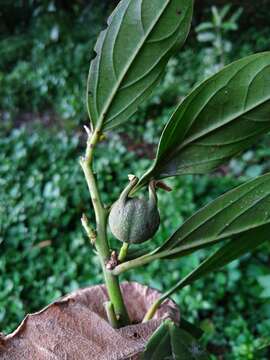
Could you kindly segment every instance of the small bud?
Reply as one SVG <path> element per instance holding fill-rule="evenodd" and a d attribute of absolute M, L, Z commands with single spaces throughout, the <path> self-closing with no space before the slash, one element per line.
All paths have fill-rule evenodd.
<path fill-rule="evenodd" d="M 107 136 L 106 135 L 102 133 L 102 135 L 101 133 L 98 140 L 101 141 L 99 142 L 106 140 L 107 138 Z"/>
<path fill-rule="evenodd" d="M 136 176 L 132 174 L 128 174 L 128 178 L 130 182 L 134 180 L 136 178 L 138 178 Z"/>
<path fill-rule="evenodd" d="M 86 132 L 89 137 L 91 136 L 91 131 L 89 127 L 85 125 L 84 124 L 84 128 Z"/>
<path fill-rule="evenodd" d="M 110 259 L 106 264 L 106 269 L 109 270 L 113 270 L 118 264 L 118 257 L 116 252 L 114 251 L 112 251 Z"/>

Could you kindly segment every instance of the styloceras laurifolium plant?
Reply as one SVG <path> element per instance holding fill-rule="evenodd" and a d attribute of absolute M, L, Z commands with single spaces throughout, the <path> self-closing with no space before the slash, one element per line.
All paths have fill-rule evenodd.
<path fill-rule="evenodd" d="M 192 18 L 193 0 L 121 0 L 108 20 L 108 27 L 99 35 L 95 48 L 96 57 L 91 61 L 87 89 L 87 104 L 90 121 L 86 152 L 81 162 L 91 196 L 96 219 L 96 230 L 91 227 L 85 216 L 81 219 L 100 260 L 110 300 L 109 313 L 115 320 L 114 326 L 123 326 L 130 323 L 120 289 L 118 277 L 124 272 L 149 263 L 157 259 L 168 260 L 178 258 L 220 242 L 222 246 L 154 303 L 145 316 L 145 321 L 151 319 L 162 302 L 175 292 L 203 276 L 220 268 L 269 239 L 270 223 L 270 174 L 259 177 L 225 194 L 197 212 L 173 233 L 161 246 L 150 252 L 146 251 L 143 242 L 154 237 L 160 223 L 156 191 L 158 187 L 167 187 L 160 180 L 169 177 L 190 174 L 203 174 L 208 173 L 252 144 L 270 129 L 270 52 L 260 53 L 244 58 L 229 65 L 197 86 L 176 108 L 162 133 L 156 155 L 152 165 L 142 176 L 130 176 L 130 182 L 110 210 L 103 204 L 93 167 L 95 148 L 108 130 L 116 130 L 134 114 L 141 103 L 150 96 L 151 92 L 159 82 L 169 59 L 183 44 L 188 34 Z M 123 243 L 121 250 L 111 250 L 107 237 L 108 219 L 112 233 Z M 142 254 L 136 258 L 128 248 L 130 243 L 141 244 Z M 139 198 L 137 193 L 149 187 L 149 198 Z"/>

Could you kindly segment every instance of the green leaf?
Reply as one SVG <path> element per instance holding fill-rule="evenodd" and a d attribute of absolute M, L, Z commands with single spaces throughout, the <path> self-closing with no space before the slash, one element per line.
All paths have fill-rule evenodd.
<path fill-rule="evenodd" d="M 189 333 L 173 324 L 170 324 L 170 332 L 172 351 L 172 359 L 179 360 L 205 360 L 210 359 L 206 352 L 202 349 L 198 343 Z"/>
<path fill-rule="evenodd" d="M 254 143 L 263 134 L 267 133 L 270 128 L 270 51 L 253 55 L 233 63 L 205 81 L 192 91 L 177 108 L 163 131 L 155 160 L 152 166 L 143 176 L 138 184 L 137 188 L 148 182 L 150 178 L 159 179 L 177 175 L 207 173 Z"/>
<path fill-rule="evenodd" d="M 238 25 L 236 23 L 228 22 L 224 22 L 222 26 L 223 29 L 227 31 L 234 31 L 238 30 Z"/>
<path fill-rule="evenodd" d="M 151 337 L 148 342 L 144 353 L 142 357 L 142 360 L 161 360 L 170 359 L 171 351 L 171 347 L 169 327 L 170 320 L 165 320 L 160 326 L 154 333 Z"/>
<path fill-rule="evenodd" d="M 227 4 L 229 5 L 226 5 L 222 8 L 221 9 L 219 13 L 220 16 L 223 21 L 224 19 L 228 14 L 231 8 L 231 4 Z"/>
<path fill-rule="evenodd" d="M 207 205 L 192 216 L 160 247 L 153 253 L 160 253 L 163 258 L 164 251 L 168 258 L 169 256 L 177 257 L 183 255 L 184 253 L 208 246 L 225 239 L 232 238 L 240 234 L 270 223 L 270 173 L 250 181 L 226 193 Z"/>
<path fill-rule="evenodd" d="M 238 21 L 241 16 L 243 12 L 243 8 L 239 8 L 231 17 L 229 20 L 230 22 L 234 23 Z"/>
<path fill-rule="evenodd" d="M 213 18 L 213 22 L 216 27 L 220 27 L 221 23 L 222 23 L 222 19 L 220 13 L 219 13 L 217 8 L 216 6 L 212 6 L 211 9 Z"/>
<path fill-rule="evenodd" d="M 195 32 L 199 32 L 211 29 L 213 29 L 214 26 L 213 25 L 211 22 L 203 22 L 203 23 L 197 26 L 195 30 L 197 31 Z"/>
<path fill-rule="evenodd" d="M 139 104 L 148 97 L 157 84 L 172 53 L 183 44 L 187 36 L 190 26 L 193 8 L 193 0 L 121 0 L 108 21 L 108 27 L 100 35 L 95 47 L 96 56 L 90 66 L 87 91 L 87 102 L 89 115 L 93 126 L 103 123 L 103 129 L 108 129 L 116 126 L 126 121 L 137 109 Z"/>
<path fill-rule="evenodd" d="M 171 320 L 167 319 L 160 326 L 154 333 L 149 340 L 146 347 L 145 351 L 142 356 L 142 360 L 168 360 L 173 359 L 178 360 L 186 360 L 184 359 L 193 360 L 204 360 L 208 358 L 205 352 L 201 348 L 196 341 L 189 332 L 177 327 Z M 188 325 L 194 328 L 191 324 Z"/>
<path fill-rule="evenodd" d="M 194 270 L 184 278 L 182 279 L 162 296 L 162 299 L 165 299 L 170 296 L 177 291 L 199 279 L 209 273 L 216 271 L 236 259 L 237 259 L 246 253 L 251 251 L 262 244 L 269 239 L 270 227 L 270 223 L 259 228 L 250 230 L 240 235 L 233 240 L 231 240 L 225 245 L 219 249 L 213 254 L 204 261 Z"/>
<path fill-rule="evenodd" d="M 199 42 L 207 42 L 214 41 L 216 37 L 214 33 L 212 32 L 200 32 L 202 33 L 198 34 L 197 38 Z"/>

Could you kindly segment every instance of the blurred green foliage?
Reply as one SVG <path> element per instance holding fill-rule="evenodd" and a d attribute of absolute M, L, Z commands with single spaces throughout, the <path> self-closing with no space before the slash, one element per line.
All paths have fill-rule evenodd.
<path fill-rule="evenodd" d="M 74 6 L 70 12 L 62 9 L 57 9 L 53 2 L 48 2 L 47 6 L 41 2 L 40 6 L 34 9 L 29 25 L 13 29 L 13 33 L 0 37 L 0 109 L 2 120 L 11 120 L 22 112 L 42 112 L 51 109 L 64 120 L 76 120 L 77 123 L 84 118 L 85 114 L 83 94 L 93 46 L 104 20 L 103 12 L 105 7 L 102 3 L 98 5 L 93 3 L 87 6 L 81 11 Z"/>
<path fill-rule="evenodd" d="M 0 316 L 2 329 L 8 332 L 15 328 L 26 313 L 36 311 L 63 294 L 78 288 L 103 281 L 98 264 L 80 225 L 80 217 L 83 212 L 89 213 L 89 197 L 78 162 L 78 156 L 83 150 L 83 139 L 77 136 L 69 136 L 64 132 L 55 132 L 36 129 L 31 132 L 23 128 L 14 130 L 0 139 L 0 200 L 1 219 L 0 296 Z M 267 290 L 269 283 L 269 248 L 265 246 L 254 254 L 234 263 L 218 274 L 214 274 L 177 294 L 174 298 L 180 305 L 185 317 L 200 324 L 206 332 L 205 339 L 211 350 L 230 349 L 233 355 L 230 359 L 253 359 L 253 353 L 270 331 L 270 296 Z M 162 219 L 162 224 L 154 243 L 159 244 L 187 217 L 191 215 L 196 209 L 248 177 L 247 171 L 251 166 L 247 161 L 247 152 L 239 159 L 246 165 L 239 179 L 217 173 L 210 177 L 186 177 L 170 180 L 170 184 L 175 190 L 170 194 L 160 191 L 159 197 Z M 96 167 L 104 200 L 108 204 L 115 200 L 126 182 L 128 173 L 140 174 L 147 165 L 148 160 L 138 158 L 134 152 L 127 151 L 119 135 L 112 135 L 110 139 L 100 145 L 97 157 Z M 124 277 L 164 290 L 192 269 L 204 256 L 205 252 L 201 252 L 180 261 L 166 262 L 156 262 L 145 268 L 135 270 Z"/>
<path fill-rule="evenodd" d="M 211 21 L 207 21 L 203 22 L 196 27 L 197 39 L 200 43 L 205 43 L 206 45 L 202 51 L 203 55 L 202 58 L 204 66 L 204 75 L 207 77 L 217 72 L 226 65 L 228 56 L 232 50 L 232 44 L 230 40 L 228 40 L 228 35 L 231 31 L 235 31 L 239 29 L 238 22 L 243 10 L 242 8 L 237 9 L 234 13 L 230 14 L 232 5 L 228 4 L 227 5 L 219 9 L 215 6 L 211 6 Z"/>
<path fill-rule="evenodd" d="M 80 226 L 80 216 L 84 211 L 91 217 L 89 195 L 77 160 L 84 148 L 84 136 L 78 132 L 79 124 L 85 123 L 84 92 L 91 51 L 97 34 L 102 27 L 111 2 L 89 1 L 40 1 L 12 2 L 6 1 L 5 11 L 0 14 L 0 133 L 0 314 L 1 330 L 8 332 L 15 328 L 26 313 L 36 311 L 63 294 L 79 287 L 102 282 L 98 263 Z M 266 245 L 253 254 L 235 262 L 218 274 L 213 274 L 175 296 L 185 317 L 201 326 L 205 331 L 204 341 L 215 355 L 211 358 L 234 360 L 258 359 L 257 350 L 269 341 L 270 325 L 270 308 L 269 279 L 270 247 Z M 174 106 L 204 75 L 204 58 L 205 44 L 197 42 L 194 33 L 184 50 L 170 61 L 165 77 L 148 103 L 144 105 L 119 134 L 109 134 L 106 142 L 100 144 L 95 165 L 104 201 L 109 204 L 116 199 L 126 183 L 128 173 L 141 174 L 148 166 L 161 132 Z M 259 175 L 270 169 L 269 136 L 258 145 L 224 166 L 211 176 L 189 176 L 168 181 L 175 190 L 169 194 L 160 191 L 159 196 L 161 209 L 162 225 L 154 242 L 158 244 L 168 237 L 180 223 L 197 209 L 247 178 Z M 206 255 L 203 250 L 194 255 L 180 261 L 154 263 L 128 274 L 127 278 L 164 290 L 192 269 Z M 240 21 L 240 31 L 225 34 L 224 40 L 233 44 L 227 61 L 258 51 L 270 50 L 269 21 L 264 23 L 264 27 L 254 27 L 254 17 L 250 18 L 251 26 L 247 26 L 245 6 Z M 33 126 L 34 120 L 48 110 L 53 126 L 48 129 Z M 209 20 L 210 7 L 205 8 L 204 15 L 200 6 L 195 14 L 195 24 Z M 20 125 L 24 118 L 24 113 L 30 113 L 30 124 L 25 128 L 11 129 L 14 125 Z M 259 359 L 267 359 L 266 350 L 261 351 Z M 263 13 L 261 8 L 257 15 L 262 23 Z M 21 11 L 22 3 L 28 4 L 27 11 Z M 60 124 L 67 130 L 59 130 Z M 238 10 L 234 5 L 232 12 Z"/>

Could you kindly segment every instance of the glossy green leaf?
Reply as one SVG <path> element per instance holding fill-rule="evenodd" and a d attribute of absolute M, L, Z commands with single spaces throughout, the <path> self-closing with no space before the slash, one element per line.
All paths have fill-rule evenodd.
<path fill-rule="evenodd" d="M 190 93 L 178 107 L 170 119 L 162 134 L 155 161 L 152 166 L 141 179 L 137 188 L 148 182 L 150 178 L 159 179 L 177 175 L 207 173 L 254 143 L 263 134 L 267 133 L 270 128 L 270 52 L 265 52 L 246 57 L 229 65 L 213 76 L 203 82 Z"/>
<path fill-rule="evenodd" d="M 171 345 L 170 338 L 169 325 L 171 321 L 166 319 L 154 333 L 150 338 L 148 342 L 144 353 L 142 357 L 142 360 L 163 360 L 167 359 L 169 360 L 171 355 Z"/>
<path fill-rule="evenodd" d="M 238 236 L 233 240 L 231 240 L 225 245 L 219 249 L 213 254 L 204 261 L 193 271 L 180 281 L 163 295 L 162 298 L 165 299 L 181 289 L 186 286 L 191 284 L 202 277 L 223 267 L 234 260 L 251 251 L 265 242 L 270 240 L 269 233 L 270 235 L 270 224 L 268 224 L 248 231 Z"/>
<path fill-rule="evenodd" d="M 250 181 L 232 190 L 221 196 L 200 210 L 187 220 L 160 248 L 155 251 L 155 253 L 167 254 L 167 256 L 180 256 L 184 253 L 208 246 L 225 239 L 232 238 L 251 229 L 255 229 L 264 225 L 270 223 L 270 173 Z"/>
<path fill-rule="evenodd" d="M 172 53 L 184 43 L 190 27 L 193 7 L 193 0 L 122 0 L 108 20 L 108 27 L 100 34 L 95 48 L 96 56 L 90 66 L 87 93 L 87 101 L 89 116 L 94 127 L 99 123 L 103 123 L 103 129 L 108 129 L 116 126 L 126 121 L 137 109 L 139 104 L 148 97 L 153 89 L 157 84 Z"/>
<path fill-rule="evenodd" d="M 201 347 L 198 343 L 189 333 L 173 324 L 170 324 L 170 333 L 172 352 L 172 359 L 177 360 L 206 360 L 210 358 L 205 351 Z"/>

